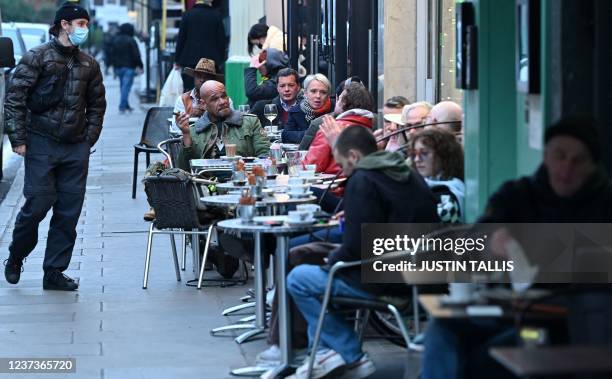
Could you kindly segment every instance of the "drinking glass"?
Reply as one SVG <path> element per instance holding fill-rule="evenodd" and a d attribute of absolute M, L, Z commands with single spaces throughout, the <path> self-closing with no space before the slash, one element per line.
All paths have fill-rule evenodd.
<path fill-rule="evenodd" d="M 272 131 L 272 121 L 277 117 L 278 113 L 278 112 L 277 108 L 275 104 L 266 104 L 264 108 L 264 117 L 270 121 L 270 128 Z"/>
<path fill-rule="evenodd" d="M 238 110 L 242 113 L 249 113 L 250 111 L 250 107 L 247 103 L 246 105 L 239 105 L 239 109 Z"/>

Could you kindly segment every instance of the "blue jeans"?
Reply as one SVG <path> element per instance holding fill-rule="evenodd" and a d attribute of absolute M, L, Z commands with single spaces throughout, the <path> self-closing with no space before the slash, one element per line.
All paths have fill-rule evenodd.
<path fill-rule="evenodd" d="M 125 67 L 115 68 L 115 74 L 119 77 L 120 83 L 120 99 L 119 110 L 126 110 L 130 108 L 128 100 L 131 89 L 135 75 L 135 69 Z"/>
<path fill-rule="evenodd" d="M 338 226 L 333 228 L 320 230 L 310 234 L 301 235 L 290 239 L 289 244 L 289 249 L 299 246 L 304 245 L 311 242 L 317 242 L 321 241 L 333 243 L 342 243 L 342 233 Z"/>
<path fill-rule="evenodd" d="M 318 320 L 322 307 L 319 298 L 324 294 L 329 274 L 318 266 L 312 265 L 301 265 L 294 268 L 287 277 L 287 289 L 308 324 L 308 335 L 309 345 L 312 346 Z M 351 324 L 338 315 L 328 313 L 325 317 L 320 341 L 319 348 L 329 348 L 340 354 L 347 364 L 357 362 L 363 355 L 361 343 Z M 360 289 L 351 286 L 341 279 L 337 278 L 333 281 L 332 296 L 342 296 L 369 299 L 373 297 L 370 294 Z"/>

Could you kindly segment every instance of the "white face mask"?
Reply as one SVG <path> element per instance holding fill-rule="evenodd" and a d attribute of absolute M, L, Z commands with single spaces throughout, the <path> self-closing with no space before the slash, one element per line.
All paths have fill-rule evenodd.
<path fill-rule="evenodd" d="M 253 49 L 253 53 L 252 56 L 258 56 L 260 54 L 263 49 L 258 46 L 259 45 L 254 45 Z"/>

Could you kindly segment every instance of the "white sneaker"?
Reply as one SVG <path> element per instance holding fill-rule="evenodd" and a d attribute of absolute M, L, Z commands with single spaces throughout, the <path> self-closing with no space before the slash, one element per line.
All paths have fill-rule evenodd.
<path fill-rule="evenodd" d="M 344 373 L 339 379 L 359 379 L 366 378 L 373 374 L 376 370 L 375 366 L 367 354 L 364 354 L 360 360 L 347 366 L 347 369 Z"/>
<path fill-rule="evenodd" d="M 256 365 L 261 366 L 275 366 L 280 365 L 281 359 L 281 351 L 278 345 L 271 345 L 269 348 L 259 353 L 256 357 Z M 306 354 L 306 349 L 294 349 L 293 351 L 296 361 L 301 361 L 305 358 Z"/>
<path fill-rule="evenodd" d="M 280 349 L 278 345 L 271 345 L 269 348 L 259 353 L 256 357 L 256 365 L 267 366 L 271 366 L 280 364 L 281 358 L 281 353 Z"/>
<path fill-rule="evenodd" d="M 339 373 L 346 367 L 346 363 L 342 357 L 338 353 L 333 350 L 326 350 L 317 352 L 312 372 L 311 379 L 317 379 L 322 378 L 333 373 Z M 309 358 L 306 358 L 303 364 L 297 368 L 296 373 L 286 378 L 288 379 L 303 379 L 307 378 Z"/>

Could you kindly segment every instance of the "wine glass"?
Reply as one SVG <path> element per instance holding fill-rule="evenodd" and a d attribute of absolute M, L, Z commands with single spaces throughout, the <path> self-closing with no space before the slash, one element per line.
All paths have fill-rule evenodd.
<path fill-rule="evenodd" d="M 239 105 L 239 110 L 241 113 L 245 113 L 245 114 L 250 112 L 250 106 L 247 104 L 243 105 Z"/>
<path fill-rule="evenodd" d="M 264 108 L 264 117 L 270 121 L 270 130 L 273 131 L 273 128 L 272 121 L 277 117 L 278 113 L 277 108 L 275 104 L 266 104 Z"/>

